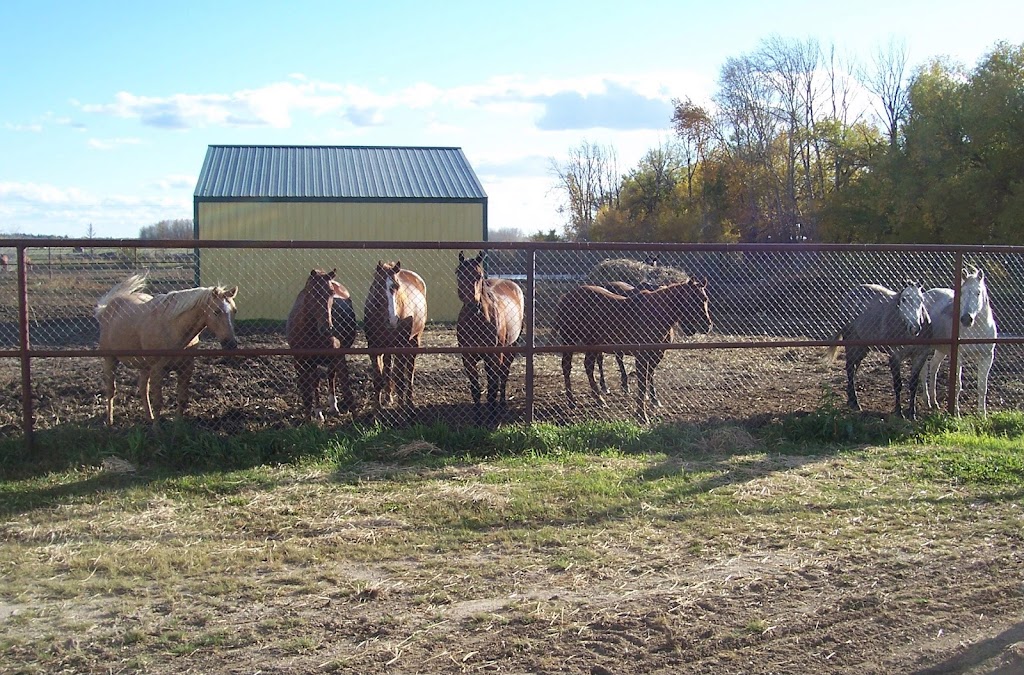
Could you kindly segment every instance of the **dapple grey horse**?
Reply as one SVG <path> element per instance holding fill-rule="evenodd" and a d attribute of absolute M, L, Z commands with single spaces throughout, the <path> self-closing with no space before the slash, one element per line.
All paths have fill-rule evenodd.
<path fill-rule="evenodd" d="M 959 327 L 959 336 L 963 338 L 979 339 L 996 338 L 998 333 L 996 321 L 988 293 L 984 270 L 974 267 L 972 271 L 964 270 L 960 296 Z M 960 415 L 959 394 L 962 387 L 963 361 L 969 360 L 977 363 L 978 387 L 978 412 L 983 416 L 988 415 L 986 404 L 989 374 L 994 360 L 995 344 L 969 344 L 958 347 L 958 354 L 954 406 L 956 415 Z M 948 288 L 934 288 L 924 292 L 924 301 L 931 318 L 933 336 L 938 339 L 951 337 L 954 319 L 953 290 Z M 935 347 L 923 379 L 928 408 L 937 407 L 937 376 L 939 368 L 950 352 L 948 344 Z"/>
<path fill-rule="evenodd" d="M 898 293 L 877 284 L 862 284 L 850 290 L 843 299 L 845 322 L 831 340 L 869 340 L 888 341 L 931 337 L 930 318 L 924 303 L 923 290 L 919 284 L 910 284 Z M 855 387 L 856 371 L 868 352 L 873 349 L 889 354 L 889 364 L 892 375 L 895 398 L 894 414 L 903 416 L 900 400 L 902 391 L 901 365 L 903 360 L 912 359 L 907 417 L 916 418 L 916 388 L 928 351 L 919 346 L 905 345 L 850 345 L 845 348 L 848 405 L 853 409 L 860 410 Z M 832 345 L 825 358 L 830 362 L 835 359 L 840 345 Z"/>

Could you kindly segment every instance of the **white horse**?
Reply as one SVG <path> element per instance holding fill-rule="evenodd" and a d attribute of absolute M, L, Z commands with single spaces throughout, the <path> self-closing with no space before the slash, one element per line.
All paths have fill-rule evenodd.
<path fill-rule="evenodd" d="M 877 284 L 862 284 L 848 291 L 842 302 L 842 310 L 845 322 L 832 337 L 832 341 L 847 340 L 871 340 L 888 341 L 931 337 L 931 316 L 925 306 L 923 289 L 916 283 L 909 283 L 899 293 Z M 896 346 L 880 345 L 847 345 L 845 349 L 848 405 L 851 409 L 860 410 L 855 384 L 856 372 L 869 351 L 874 350 L 889 354 L 889 364 L 893 382 L 895 402 L 894 415 L 903 416 L 900 400 L 902 391 L 901 363 L 905 360 L 912 361 L 907 416 L 913 420 L 916 416 L 916 390 L 926 354 L 913 345 Z M 827 352 L 825 362 L 834 361 L 840 348 L 836 343 Z"/>
<path fill-rule="evenodd" d="M 960 294 L 959 337 L 971 339 L 993 339 L 997 337 L 997 325 L 990 301 L 983 269 L 975 268 L 971 272 L 965 270 Z M 960 416 L 959 394 L 962 387 L 962 376 L 964 359 L 977 362 L 978 378 L 978 411 L 983 416 L 987 415 L 986 404 L 989 374 L 994 360 L 995 343 L 989 344 L 969 344 L 959 346 L 958 353 L 954 407 L 956 415 Z M 924 297 L 926 306 L 933 322 L 933 337 L 937 339 L 948 339 L 952 336 L 954 291 L 948 288 L 934 288 L 925 292 Z M 928 408 L 937 407 L 937 375 L 940 366 L 950 352 L 949 345 L 941 345 L 936 347 L 923 378 Z"/>

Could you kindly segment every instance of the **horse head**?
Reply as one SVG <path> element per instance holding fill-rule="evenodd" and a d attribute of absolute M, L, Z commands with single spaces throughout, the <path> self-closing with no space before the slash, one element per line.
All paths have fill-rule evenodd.
<path fill-rule="evenodd" d="M 710 333 L 713 327 L 713 322 L 710 315 L 709 304 L 709 297 L 707 293 L 707 279 L 701 280 L 691 277 L 688 281 L 675 284 L 664 288 L 676 288 L 675 297 L 677 301 L 677 322 L 684 335 L 694 335 L 698 333 Z"/>
<path fill-rule="evenodd" d="M 477 313 L 482 312 L 482 303 L 484 272 L 483 263 L 485 255 L 481 252 L 474 258 L 468 259 L 464 256 L 464 252 L 459 251 L 459 263 L 455 271 L 458 298 L 465 305 L 474 307 Z"/>
<path fill-rule="evenodd" d="M 910 282 L 900 293 L 898 297 L 898 313 L 908 334 L 912 337 L 918 337 L 930 322 L 930 317 L 924 303 L 924 288 L 918 283 Z"/>
<path fill-rule="evenodd" d="M 238 286 L 227 289 L 218 286 L 211 288 L 204 306 L 204 312 L 206 327 L 214 333 L 224 349 L 236 349 L 238 345 L 234 325 L 234 317 L 237 310 L 234 299 L 238 291 Z"/>
<path fill-rule="evenodd" d="M 984 270 L 974 267 L 973 271 L 963 270 L 964 278 L 961 288 L 960 301 L 961 314 L 960 321 L 964 327 L 970 327 L 974 325 L 980 312 L 985 309 L 988 302 L 988 296 Z"/>
<path fill-rule="evenodd" d="M 396 327 L 399 321 L 397 299 L 403 289 L 399 274 L 401 270 L 401 260 L 393 262 L 378 261 L 371 290 L 372 293 L 374 288 L 378 288 L 378 292 L 383 291 L 388 309 L 389 322 L 392 327 Z"/>
<path fill-rule="evenodd" d="M 327 273 L 317 269 L 312 269 L 304 287 L 304 312 L 315 317 L 317 333 L 322 336 L 329 336 L 334 334 L 334 327 L 332 317 L 332 310 L 335 293 L 332 282 L 336 276 L 336 268 Z"/>

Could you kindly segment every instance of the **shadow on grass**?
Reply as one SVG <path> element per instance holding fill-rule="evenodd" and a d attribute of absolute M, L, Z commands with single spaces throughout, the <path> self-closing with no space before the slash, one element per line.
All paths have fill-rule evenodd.
<path fill-rule="evenodd" d="M 258 431 L 213 430 L 189 421 L 165 422 L 158 428 L 140 425 L 109 429 L 99 423 L 67 425 L 37 433 L 35 448 L 29 452 L 21 438 L 0 439 L 0 482 L 0 513 L 50 507 L 79 496 L 124 489 L 175 476 L 199 476 L 307 461 L 334 464 L 336 482 L 361 483 L 411 476 L 474 463 L 482 459 L 523 456 L 596 455 L 606 452 L 645 455 L 667 455 L 667 459 L 643 470 L 635 480 L 651 480 L 685 470 L 680 458 L 692 458 L 716 475 L 707 480 L 694 480 L 676 499 L 724 485 L 745 482 L 780 469 L 778 462 L 746 463 L 739 469 L 728 461 L 734 456 L 756 454 L 819 457 L 861 447 L 913 439 L 915 426 L 903 420 L 854 413 L 825 404 L 811 413 L 723 421 L 705 425 L 673 424 L 643 427 L 631 422 L 593 422 L 566 426 L 521 424 L 453 427 L 435 420 L 436 410 L 416 418 L 434 422 L 392 427 L 374 423 L 371 418 L 339 418 L 323 427 L 310 424 Z M 44 477 L 83 468 L 98 471 L 111 456 L 130 463 L 138 472 L 123 474 L 84 471 L 82 480 L 48 485 Z M 18 484 L 37 480 L 41 485 Z"/>

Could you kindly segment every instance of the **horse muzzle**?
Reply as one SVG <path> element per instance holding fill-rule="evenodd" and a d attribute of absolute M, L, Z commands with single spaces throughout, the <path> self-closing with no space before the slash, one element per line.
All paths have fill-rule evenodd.
<path fill-rule="evenodd" d="M 965 327 L 969 327 L 973 326 L 974 322 L 974 317 L 968 314 L 963 314 L 960 318 L 961 324 Z"/>

